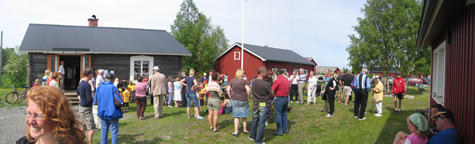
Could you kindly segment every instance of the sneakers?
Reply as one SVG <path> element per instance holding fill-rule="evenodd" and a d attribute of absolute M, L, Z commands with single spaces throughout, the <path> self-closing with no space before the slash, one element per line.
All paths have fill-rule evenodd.
<path fill-rule="evenodd" d="M 364 118 L 358 119 L 361 121 L 366 120 L 366 117 L 362 117 Z"/>
<path fill-rule="evenodd" d="M 353 117 L 356 119 L 359 117 L 355 116 Z"/>
<path fill-rule="evenodd" d="M 383 116 L 381 115 L 383 114 L 374 114 L 374 116 L 379 117 Z"/>
<path fill-rule="evenodd" d="M 200 117 L 202 116 L 195 118 L 199 120 L 205 119 L 203 118 L 205 117 Z"/>
<path fill-rule="evenodd" d="M 250 137 L 248 137 L 250 141 L 256 141 Z"/>
<path fill-rule="evenodd" d="M 326 117 L 329 118 L 333 116 L 334 115 L 328 114 L 327 113 Z"/>
<path fill-rule="evenodd" d="M 168 107 L 172 108 L 174 107 L 170 105 Z"/>
<path fill-rule="evenodd" d="M 290 101 L 290 103 L 293 103 L 293 101 Z"/>

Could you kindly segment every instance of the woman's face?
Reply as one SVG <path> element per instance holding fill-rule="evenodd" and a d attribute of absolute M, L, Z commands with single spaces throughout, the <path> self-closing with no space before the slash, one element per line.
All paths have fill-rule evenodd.
<path fill-rule="evenodd" d="M 408 128 L 411 133 L 415 133 L 416 131 L 417 130 L 415 125 L 411 123 L 409 117 L 407 119 Z"/>
<path fill-rule="evenodd" d="M 28 105 L 26 112 L 26 119 L 27 126 L 29 130 L 29 133 L 32 138 L 37 139 L 43 136 L 52 134 L 52 127 L 49 123 L 48 125 L 48 120 L 45 119 L 44 115 L 37 104 L 29 100 Z"/>

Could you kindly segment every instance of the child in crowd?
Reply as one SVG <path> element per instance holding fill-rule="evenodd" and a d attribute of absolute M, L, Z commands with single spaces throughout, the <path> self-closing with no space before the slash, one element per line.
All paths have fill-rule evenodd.
<path fill-rule="evenodd" d="M 233 110 L 232 103 L 232 102 L 228 95 L 225 93 L 224 92 L 225 98 L 225 99 L 223 103 L 221 105 L 221 109 L 219 113 L 220 115 L 223 114 L 228 114 L 232 113 L 232 108 Z"/>
<path fill-rule="evenodd" d="M 40 80 L 39 79 L 35 79 L 35 83 L 34 83 L 33 87 L 39 86 L 40 84 Z"/>
<path fill-rule="evenodd" d="M 428 136 L 428 122 L 426 118 L 422 114 L 418 113 L 411 114 L 407 119 L 408 128 L 411 133 L 410 135 L 409 135 L 401 131 L 397 133 L 397 134 L 394 141 L 393 140 L 393 144 L 403 144 L 407 143 L 414 144 L 426 144 L 428 141 L 427 134 Z"/>
<path fill-rule="evenodd" d="M 174 88 L 173 99 L 175 102 L 175 107 L 178 107 L 180 101 L 182 101 L 181 94 L 181 90 L 182 86 L 179 81 L 181 80 L 180 77 L 177 77 L 174 83 L 173 84 Z"/>
<path fill-rule="evenodd" d="M 134 101 L 135 97 L 135 86 L 133 82 L 134 81 L 129 81 L 129 85 L 128 83 L 127 87 L 130 92 L 131 96 L 132 103 Z"/>
<path fill-rule="evenodd" d="M 168 107 L 172 107 L 173 95 L 173 89 L 172 78 L 170 75 L 168 78 L 168 99 L 169 99 L 168 103 Z"/>
<path fill-rule="evenodd" d="M 130 91 L 129 91 L 128 87 L 123 87 L 122 89 L 123 93 L 122 91 L 123 103 L 123 112 L 128 112 L 129 104 L 130 95 Z"/>

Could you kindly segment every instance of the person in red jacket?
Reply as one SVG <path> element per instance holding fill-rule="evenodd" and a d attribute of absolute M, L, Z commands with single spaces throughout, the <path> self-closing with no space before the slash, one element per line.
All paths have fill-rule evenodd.
<path fill-rule="evenodd" d="M 395 113 L 400 113 L 401 109 L 401 104 L 403 97 L 404 99 L 405 91 L 405 82 L 403 78 L 402 79 L 401 74 L 402 73 L 398 72 L 396 73 L 396 77 L 393 82 L 393 86 L 392 93 L 394 96 L 394 101 Z M 397 106 L 397 99 L 399 99 L 399 109 Z"/>

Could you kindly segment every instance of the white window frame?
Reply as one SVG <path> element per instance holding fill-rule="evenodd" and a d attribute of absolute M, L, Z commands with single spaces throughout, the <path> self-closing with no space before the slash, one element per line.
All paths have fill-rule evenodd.
<path fill-rule="evenodd" d="M 432 71 L 432 81 L 431 79 L 432 87 L 432 92 L 431 96 L 434 101 L 439 104 L 444 105 L 445 99 L 445 79 L 446 57 L 447 52 L 446 51 L 446 41 L 444 41 L 433 51 L 432 68 L 431 73 Z"/>
<path fill-rule="evenodd" d="M 235 51 L 234 54 L 234 60 L 240 60 L 241 58 L 241 54 L 240 53 L 242 52 L 238 51 Z M 236 57 L 236 53 L 238 56 L 239 57 Z"/>
<path fill-rule="evenodd" d="M 137 61 L 141 61 L 142 64 L 144 60 L 145 61 L 149 61 L 148 71 L 149 77 L 153 74 L 154 58 L 155 57 L 149 56 L 131 56 L 130 59 L 130 72 L 129 79 L 135 83 L 137 82 L 137 81 L 134 76 L 134 67 L 135 69 L 134 62 Z M 142 67 L 141 69 L 143 69 Z M 143 67 L 143 64 L 142 65 Z M 141 74 L 142 76 L 142 73 Z"/>

